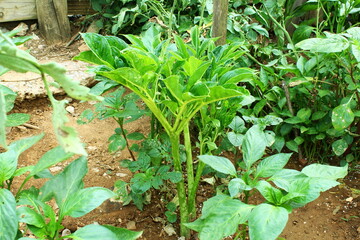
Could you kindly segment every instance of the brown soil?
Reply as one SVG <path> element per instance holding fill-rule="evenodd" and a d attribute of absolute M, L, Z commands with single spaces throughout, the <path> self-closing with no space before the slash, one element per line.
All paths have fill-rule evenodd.
<path fill-rule="evenodd" d="M 290 240 L 301 240 L 306 239 L 313 240 L 349 240 L 360 239 L 360 201 L 359 192 L 355 190 L 360 188 L 359 180 L 360 176 L 359 170 L 351 172 L 344 180 L 343 184 L 324 193 L 315 201 L 300 209 L 295 210 L 290 216 L 288 223 L 281 237 Z M 84 180 L 86 187 L 97 186 L 109 188 L 113 187 L 114 182 L 120 179 L 128 182 L 131 177 L 131 172 L 119 166 L 119 160 L 130 158 L 129 153 L 125 150 L 114 155 L 109 154 L 107 150 L 109 138 L 117 126 L 115 122 L 110 119 L 101 121 L 96 120 L 86 125 L 76 125 L 77 117 L 83 110 L 94 107 L 89 103 L 80 103 L 74 100 L 69 103 L 75 110 L 75 114 L 70 117 L 70 125 L 75 126 L 89 153 L 88 162 L 89 171 Z M 164 214 L 165 209 L 163 200 L 158 192 L 152 192 L 151 204 L 145 206 L 144 211 L 140 211 L 133 205 L 123 206 L 119 203 L 107 201 L 91 213 L 80 218 L 65 220 L 64 226 L 73 231 L 82 226 L 96 222 L 100 224 L 110 224 L 116 226 L 144 232 L 141 239 L 171 239 L 178 239 L 178 235 L 168 236 L 164 230 L 166 223 Z M 51 108 L 47 99 L 37 99 L 32 101 L 25 101 L 18 104 L 13 112 L 21 112 L 31 114 L 30 124 L 39 127 L 39 130 L 22 126 L 12 128 L 8 136 L 9 142 L 25 137 L 45 132 L 45 136 L 41 141 L 21 155 L 19 162 L 19 167 L 35 164 L 44 153 L 57 145 L 52 129 L 51 120 Z M 78 48 L 82 43 L 78 41 L 69 47 L 59 46 L 47 46 L 42 40 L 27 44 L 32 54 L 41 60 L 50 57 L 58 62 L 69 60 L 78 53 Z M 149 119 L 142 118 L 125 126 L 129 132 L 138 131 L 146 134 L 149 130 Z M 212 187 L 204 183 L 201 187 L 200 191 L 202 195 L 197 198 L 200 203 L 206 200 L 206 196 L 212 195 Z M 44 183 L 40 180 L 35 180 L 28 183 L 26 187 L 34 186 L 39 187 Z M 59 171 L 68 163 L 61 163 L 55 168 L 51 168 L 54 174 Z M 19 186 L 20 178 L 14 184 L 14 189 Z M 174 224 L 175 230 L 178 224 Z"/>

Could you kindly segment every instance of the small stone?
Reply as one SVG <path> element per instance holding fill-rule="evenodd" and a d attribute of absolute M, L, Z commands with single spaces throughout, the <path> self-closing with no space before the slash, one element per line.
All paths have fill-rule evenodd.
<path fill-rule="evenodd" d="M 126 224 L 126 228 L 130 230 L 132 230 L 136 229 L 136 223 L 134 221 L 130 221 Z"/>
<path fill-rule="evenodd" d="M 120 177 L 124 177 L 128 176 L 128 174 L 122 173 L 116 173 L 116 176 Z"/>
<path fill-rule="evenodd" d="M 38 44 L 38 49 L 42 50 L 46 48 L 46 45 L 41 45 L 43 44 L 39 45 Z"/>
<path fill-rule="evenodd" d="M 95 146 L 88 146 L 87 149 L 89 152 L 93 152 L 97 150 L 98 148 Z"/>
<path fill-rule="evenodd" d="M 348 202 L 352 202 L 353 201 L 353 197 L 348 197 L 350 198 L 346 198 L 347 203 Z"/>
<path fill-rule="evenodd" d="M 13 29 L 16 30 L 21 30 L 15 35 L 20 36 L 25 36 L 29 28 L 28 25 L 23 22 L 21 22 L 18 26 Z"/>
<path fill-rule="evenodd" d="M 65 108 L 67 112 L 68 112 L 72 115 L 76 114 L 75 113 L 75 108 L 72 106 L 68 106 Z"/>
<path fill-rule="evenodd" d="M 40 39 L 36 34 L 32 33 L 32 38 L 33 36 L 32 40 L 39 40 Z"/>
<path fill-rule="evenodd" d="M 17 126 L 18 129 L 22 132 L 26 131 L 28 129 L 26 127 L 22 126 Z"/>
<path fill-rule="evenodd" d="M 169 236 L 176 235 L 176 232 L 173 226 L 171 225 L 173 224 L 169 224 L 165 226 L 164 229 L 164 230 Z"/>
<path fill-rule="evenodd" d="M 30 31 L 34 31 L 37 30 L 37 23 L 33 23 L 35 24 L 30 25 Z"/>
<path fill-rule="evenodd" d="M 62 167 L 56 166 L 48 169 L 52 172 L 57 172 L 62 170 Z"/>
<path fill-rule="evenodd" d="M 71 234 L 71 231 L 68 229 L 64 229 L 62 232 L 61 236 L 63 237 Z"/>
<path fill-rule="evenodd" d="M 97 168 L 93 168 L 92 171 L 97 173 L 97 172 L 101 171 Z"/>

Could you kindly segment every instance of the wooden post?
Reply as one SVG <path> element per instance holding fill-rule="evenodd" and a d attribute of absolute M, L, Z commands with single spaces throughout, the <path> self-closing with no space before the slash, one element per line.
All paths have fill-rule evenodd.
<path fill-rule="evenodd" d="M 216 45 L 224 45 L 226 42 L 227 25 L 228 11 L 228 0 L 214 0 L 213 3 L 213 22 L 212 33 L 212 37 L 221 37 L 216 41 Z"/>
<path fill-rule="evenodd" d="M 36 4 L 39 28 L 48 43 L 51 44 L 62 42 L 67 42 L 70 37 L 70 24 L 67 15 L 68 10 L 67 5 L 67 0 L 36 0 Z"/>

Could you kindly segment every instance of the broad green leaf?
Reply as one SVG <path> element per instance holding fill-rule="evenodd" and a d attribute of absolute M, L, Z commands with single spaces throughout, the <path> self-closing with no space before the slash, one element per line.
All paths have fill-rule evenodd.
<path fill-rule="evenodd" d="M 13 109 L 15 100 L 16 100 L 17 94 L 14 92 L 9 88 L 5 86 L 0 84 L 0 91 L 2 91 L 4 98 L 5 103 L 2 103 L 0 106 L 5 106 L 5 113 L 11 111 Z"/>
<path fill-rule="evenodd" d="M 297 113 L 297 118 L 298 116 L 301 120 L 305 121 L 309 119 L 311 115 L 311 109 L 309 108 L 304 108 L 300 109 Z"/>
<path fill-rule="evenodd" d="M 316 112 L 312 115 L 311 120 L 317 120 L 321 119 L 327 115 L 327 112 L 319 111 Z"/>
<path fill-rule="evenodd" d="M 9 146 L 7 151 L 3 153 L 0 153 L 0 182 L 3 182 L 11 178 L 15 172 L 17 168 L 18 158 L 20 154 L 32 146 L 41 139 L 44 135 L 45 134 L 41 134 L 39 135 L 22 139 L 15 142 L 14 142 L 10 145 Z"/>
<path fill-rule="evenodd" d="M 246 132 L 244 140 L 242 146 L 243 155 L 245 164 L 246 164 L 247 169 L 250 169 L 253 164 L 263 156 L 267 144 L 266 139 L 266 137 L 260 126 L 256 125 L 254 125 Z"/>
<path fill-rule="evenodd" d="M 258 182 L 255 187 L 267 201 L 275 205 L 277 205 L 281 203 L 281 200 L 283 196 L 282 191 L 274 187 L 269 183 L 266 181 L 262 180 Z"/>
<path fill-rule="evenodd" d="M 145 138 L 145 137 L 142 133 L 138 132 L 135 132 L 131 133 L 127 135 L 127 139 L 132 140 L 141 140 Z"/>
<path fill-rule="evenodd" d="M 264 133 L 265 133 L 266 141 L 267 144 L 266 145 L 267 147 L 271 147 L 274 144 L 276 135 L 273 131 L 266 130 Z"/>
<path fill-rule="evenodd" d="M 115 66 L 114 57 L 113 59 L 111 48 L 108 42 L 105 37 L 99 34 L 93 33 L 82 33 L 81 35 L 88 47 L 89 47 L 96 57 L 102 61 L 102 64 L 106 65 L 112 68 Z"/>
<path fill-rule="evenodd" d="M 28 53 L 24 51 L 19 49 L 15 46 L 10 46 L 6 45 L 8 46 L 0 46 L 0 61 L 2 66 L 9 69 L 13 70 L 17 72 L 25 73 L 30 71 L 31 72 L 40 73 L 40 72 L 38 68 L 39 65 L 35 59 Z"/>
<path fill-rule="evenodd" d="M 347 175 L 348 171 L 348 164 L 343 167 L 338 167 L 325 165 L 317 164 L 312 164 L 310 165 L 305 167 L 301 172 L 305 174 L 310 177 L 317 178 L 328 179 L 335 180 L 340 178 L 344 178 Z"/>
<path fill-rule="evenodd" d="M 257 167 L 255 176 L 258 177 L 270 177 L 282 169 L 286 165 L 290 158 L 292 154 L 279 153 L 265 158 L 261 161 Z"/>
<path fill-rule="evenodd" d="M 180 83 L 180 77 L 178 76 L 173 75 L 163 80 L 167 88 L 170 92 L 173 97 L 180 103 L 182 103 L 182 100 L 183 88 Z"/>
<path fill-rule="evenodd" d="M 339 35 L 334 34 L 329 37 L 325 38 L 312 38 L 304 40 L 296 44 L 295 46 L 304 50 L 309 50 L 313 52 L 321 52 L 328 53 L 337 52 L 341 52 L 348 48 L 349 47 L 349 43 L 347 39 L 340 35 Z"/>
<path fill-rule="evenodd" d="M 308 177 L 305 174 L 293 169 L 282 169 L 274 174 L 268 181 L 270 181 L 274 182 L 276 186 L 285 190 L 288 192 L 289 192 L 289 190 L 291 183 L 297 180 L 302 180 Z"/>
<path fill-rule="evenodd" d="M 83 145 L 75 129 L 71 127 L 64 125 L 69 121 L 67 117 L 67 112 L 65 109 L 65 104 L 68 103 L 64 100 L 58 101 L 52 101 L 53 105 L 53 111 L 52 120 L 55 134 L 59 143 L 64 149 L 67 152 L 84 155 L 86 156 L 87 154 Z"/>
<path fill-rule="evenodd" d="M 200 65 L 193 73 L 190 77 L 186 85 L 186 89 L 188 90 L 189 89 L 196 84 L 199 80 L 200 82 L 202 78 L 205 73 L 211 64 L 211 62 L 207 62 Z"/>
<path fill-rule="evenodd" d="M 281 136 L 275 136 L 275 141 L 273 145 L 271 146 L 279 152 L 281 152 L 281 151 L 285 145 L 285 138 Z"/>
<path fill-rule="evenodd" d="M 185 223 L 184 225 L 191 229 L 198 231 L 200 240 L 218 240 L 222 239 L 227 236 L 234 234 L 238 228 L 238 225 L 246 222 L 254 206 L 243 203 L 237 199 L 233 199 L 227 196 L 223 196 L 219 197 L 217 196 L 210 199 L 204 203 L 203 212 L 206 207 L 207 214 L 204 214 L 198 219 L 194 222 L 190 223 Z"/>
<path fill-rule="evenodd" d="M 292 197 L 284 196 L 284 200 L 289 197 L 290 199 L 286 204 L 294 208 L 302 207 L 308 203 L 313 201 L 319 197 L 321 192 L 325 191 L 340 184 L 334 180 L 318 178 L 307 177 L 302 179 L 297 179 L 290 182 L 288 190 L 289 194 L 298 195 L 298 197 Z"/>
<path fill-rule="evenodd" d="M 236 89 L 228 89 L 221 86 L 215 86 L 213 87 L 209 87 L 210 91 L 210 96 L 206 98 L 204 102 L 203 103 L 204 105 L 213 102 L 231 98 L 233 97 L 242 96 L 249 96 L 250 94 L 248 90 L 244 88 L 240 87 L 235 90 Z"/>
<path fill-rule="evenodd" d="M 291 151 L 298 152 L 298 144 L 293 140 L 286 142 L 286 147 L 290 149 Z"/>
<path fill-rule="evenodd" d="M 63 161 L 69 158 L 74 155 L 71 153 L 67 153 L 59 146 L 50 150 L 43 155 L 39 160 L 36 165 L 32 168 L 30 173 L 29 176 L 33 176 L 46 169 L 53 165 Z"/>
<path fill-rule="evenodd" d="M 90 225 L 86 225 L 86 226 L 79 229 L 75 232 L 72 234 L 66 236 L 67 238 L 71 238 L 77 240 L 100 240 L 98 239 L 107 240 L 111 240 L 120 239 L 116 237 L 118 235 L 111 230 L 106 227 L 99 225 L 92 224 Z"/>
<path fill-rule="evenodd" d="M 234 166 L 230 160 L 226 158 L 222 157 L 207 155 L 201 155 L 197 157 L 203 162 L 211 167 L 215 170 L 222 173 L 227 174 L 234 176 L 236 176 L 236 170 Z"/>
<path fill-rule="evenodd" d="M 264 203 L 255 207 L 251 213 L 249 217 L 249 235 L 251 240 L 275 240 L 281 233 L 285 227 L 288 220 L 288 211 L 284 208 L 271 205 Z"/>
<path fill-rule="evenodd" d="M 7 149 L 6 135 L 6 131 L 5 124 L 7 120 L 6 110 L 6 106 L 4 94 L 1 88 L 0 90 L 0 147 L 5 147 L 3 148 Z"/>
<path fill-rule="evenodd" d="M 86 174 L 88 170 L 87 165 L 87 161 L 85 157 L 80 157 L 72 162 L 60 173 L 55 176 L 44 184 L 41 188 L 41 195 L 39 196 L 39 200 L 44 201 L 49 201 L 53 197 L 55 197 L 56 202 L 61 210 L 64 203 L 69 197 L 71 195 L 79 191 L 83 188 L 83 183 L 82 179 Z"/>
<path fill-rule="evenodd" d="M 41 64 L 41 70 L 48 74 L 50 76 L 55 80 L 55 82 L 59 83 L 66 93 L 73 98 L 80 100 L 90 101 L 92 100 L 97 101 L 101 101 L 104 99 L 100 96 L 98 96 L 90 93 L 90 89 L 88 87 L 80 85 L 80 83 L 72 79 L 67 75 L 66 74 L 66 69 L 62 66 L 56 63 L 49 63 L 45 64 Z"/>
<path fill-rule="evenodd" d="M 230 71 L 229 71 L 220 77 L 219 82 L 221 84 L 236 84 L 242 81 L 251 80 L 253 80 L 255 77 L 255 71 L 249 68 L 237 68 L 237 69 Z"/>
<path fill-rule="evenodd" d="M 356 40 L 358 41 L 354 41 L 351 46 L 351 49 L 352 53 L 357 61 L 358 62 L 360 62 L 360 40 Z"/>
<path fill-rule="evenodd" d="M 115 233 L 117 238 L 115 239 L 128 240 L 134 240 L 138 238 L 142 235 L 143 232 L 142 231 L 140 232 L 131 231 L 127 229 L 115 227 L 110 225 L 103 225 L 103 227 L 105 227 L 110 230 L 114 233 Z"/>
<path fill-rule="evenodd" d="M 352 35 L 352 38 L 357 40 L 360 41 L 360 27 L 352 27 L 348 29 L 347 28 L 346 32 Z"/>
<path fill-rule="evenodd" d="M 339 156 L 343 154 L 346 150 L 348 148 L 348 144 L 344 139 L 340 139 L 332 143 L 332 149 L 337 156 Z"/>
<path fill-rule="evenodd" d="M 227 137 L 230 142 L 233 146 L 237 147 L 241 146 L 242 143 L 244 138 L 244 135 L 242 134 L 237 133 L 233 132 L 228 132 L 227 135 Z"/>
<path fill-rule="evenodd" d="M 333 109 L 332 114 L 332 123 L 335 130 L 341 130 L 347 128 L 354 120 L 354 114 L 351 109 L 349 103 L 345 104 L 343 104 L 338 106 Z"/>
<path fill-rule="evenodd" d="M 191 56 L 186 60 L 183 66 L 184 72 L 185 72 L 187 76 L 191 77 L 200 66 L 203 62 L 202 60 L 195 58 L 197 57 Z"/>
<path fill-rule="evenodd" d="M 105 63 L 100 59 L 91 51 L 85 51 L 83 52 L 82 52 L 78 55 L 73 58 L 73 60 L 77 60 L 86 62 L 97 65 L 102 65 Z"/>
<path fill-rule="evenodd" d="M 158 66 L 156 61 L 155 61 L 153 57 L 149 56 L 147 53 L 143 52 L 140 50 L 132 48 L 130 48 L 123 51 L 122 56 L 126 59 L 130 66 L 138 71 L 142 75 L 143 75 L 148 72 L 153 70 L 154 71 L 156 70 Z"/>
<path fill-rule="evenodd" d="M 249 190 L 253 189 L 251 187 L 247 186 L 243 179 L 237 178 L 235 178 L 231 180 L 228 185 L 229 192 L 231 197 L 233 197 L 245 190 L 249 191 Z"/>
<path fill-rule="evenodd" d="M 18 226 L 18 221 L 16 213 L 16 202 L 14 197 L 10 191 L 6 189 L 0 188 L 0 239 L 5 240 L 10 239 L 14 239 L 17 234 Z"/>
<path fill-rule="evenodd" d="M 65 217 L 63 216 L 79 217 L 83 216 L 102 204 L 106 200 L 114 196 L 114 193 L 108 189 L 99 187 L 92 187 L 88 188 L 82 189 L 74 193 L 67 197 L 63 205 L 62 204 L 61 212 L 60 216 Z"/>
<path fill-rule="evenodd" d="M 43 216 L 33 209 L 28 207 L 23 206 L 16 209 L 16 210 L 19 221 L 19 222 L 23 222 L 34 226 L 39 228 L 43 228 L 46 224 L 44 219 Z"/>
<path fill-rule="evenodd" d="M 235 116 L 231 123 L 229 125 L 230 128 L 236 132 L 241 133 L 245 130 L 246 130 L 245 123 L 243 119 L 238 116 Z"/>
<path fill-rule="evenodd" d="M 12 127 L 21 125 L 29 121 L 30 120 L 30 116 L 29 114 L 19 113 L 14 113 L 7 116 L 6 124 L 6 127 Z"/>

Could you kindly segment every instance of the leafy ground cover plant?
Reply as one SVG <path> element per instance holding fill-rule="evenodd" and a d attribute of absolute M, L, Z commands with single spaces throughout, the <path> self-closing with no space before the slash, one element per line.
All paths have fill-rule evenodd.
<path fill-rule="evenodd" d="M 309 165 L 300 171 L 284 168 L 290 158 L 291 154 L 281 153 L 264 157 L 265 150 L 268 144 L 264 131 L 264 125 L 257 124 L 251 127 L 245 134 L 241 147 L 243 155 L 243 161 L 233 164 L 228 158 L 208 155 L 201 155 L 197 158 L 219 172 L 228 175 L 227 191 L 218 193 L 215 197 L 208 199 L 204 204 L 200 218 L 193 222 L 184 224 L 199 233 L 199 239 L 221 239 L 234 234 L 241 239 L 246 239 L 248 234 L 251 240 L 277 239 L 287 223 L 289 214 L 294 209 L 305 205 L 320 196 L 320 192 L 325 191 L 339 184 L 336 180 L 345 177 L 347 173 L 347 165 L 343 167 L 336 167 L 317 164 Z M 251 198 L 257 191 L 263 198 L 265 202 L 255 205 L 251 203 Z"/>
<path fill-rule="evenodd" d="M 56 82 L 60 83 L 69 94 L 75 98 L 85 100 L 92 99 L 101 101 L 101 97 L 89 94 L 90 89 L 79 85 L 65 75 L 65 69 L 55 63 L 45 64 L 40 64 L 28 53 L 17 48 L 10 37 L 0 32 L 0 63 L 4 72 L 10 69 L 20 72 L 30 71 L 41 74 L 47 92 L 54 109 L 53 122 L 56 134 L 61 145 L 49 151 L 33 166 L 18 168 L 18 159 L 20 154 L 32 146 L 42 138 L 43 134 L 26 138 L 7 144 L 5 126 L 20 124 L 24 122 L 24 117 L 14 116 L 5 114 L 13 107 L 16 96 L 10 89 L 0 86 L 0 145 L 5 150 L 0 155 L 0 239 L 33 239 L 24 236 L 25 233 L 20 231 L 19 222 L 26 223 L 26 229 L 30 230 L 38 239 L 62 239 L 59 232 L 63 227 L 61 223 L 65 216 L 80 217 L 93 210 L 107 199 L 116 194 L 107 189 L 98 187 L 84 188 L 83 178 L 87 171 L 86 153 L 73 128 L 66 126 L 67 119 L 64 107 L 66 101 L 56 101 L 49 89 L 49 84 L 45 77 L 45 73 L 53 77 Z M 128 230 L 110 226 L 88 225 L 65 237 L 79 239 L 134 239 L 140 236 L 142 232 L 132 232 Z M 61 173 L 54 176 L 49 172 L 48 168 L 55 164 L 68 159 L 75 154 L 85 155 L 71 162 Z M 32 188 L 24 190 L 24 184 L 32 178 L 50 178 L 41 189 Z M 14 195 L 10 190 L 14 179 L 21 175 L 25 175 L 23 183 Z M 54 197 L 60 211 L 55 211 L 48 203 Z"/>
<path fill-rule="evenodd" d="M 191 153 L 191 144 L 189 134 L 189 124 L 192 118 L 203 108 L 215 102 L 234 97 L 246 98 L 250 96 L 247 90 L 235 84 L 249 76 L 240 72 L 225 73 L 232 70 L 232 61 L 244 53 L 236 51 L 240 48 L 237 44 L 215 47 L 213 40 L 209 39 L 200 40 L 198 27 L 191 31 L 192 40 L 191 44 L 186 44 L 178 36 L 174 35 L 175 43 L 171 43 L 171 38 L 161 42 L 159 32 L 154 28 L 150 28 L 140 39 L 132 35 L 126 36 L 133 44 L 120 50 L 106 37 L 93 34 L 83 34 L 84 39 L 92 51 L 81 53 L 76 59 L 109 66 L 109 61 L 115 61 L 111 56 L 112 52 L 117 52 L 125 66 L 109 71 L 98 71 L 97 73 L 124 85 L 137 94 L 144 102 L 160 123 L 170 139 L 172 156 L 172 163 L 176 172 L 181 173 L 183 177 L 177 184 L 178 195 L 180 208 L 180 223 L 188 222 L 189 217 L 195 213 L 195 197 L 203 167 L 198 165 L 196 177 L 194 171 L 194 165 Z M 186 171 L 183 171 L 180 155 L 180 139 L 182 135 L 187 150 L 186 165 Z M 189 231 L 181 224 L 181 234 L 187 236 Z M 187 192 L 185 188 L 185 175 L 187 179 Z"/>

